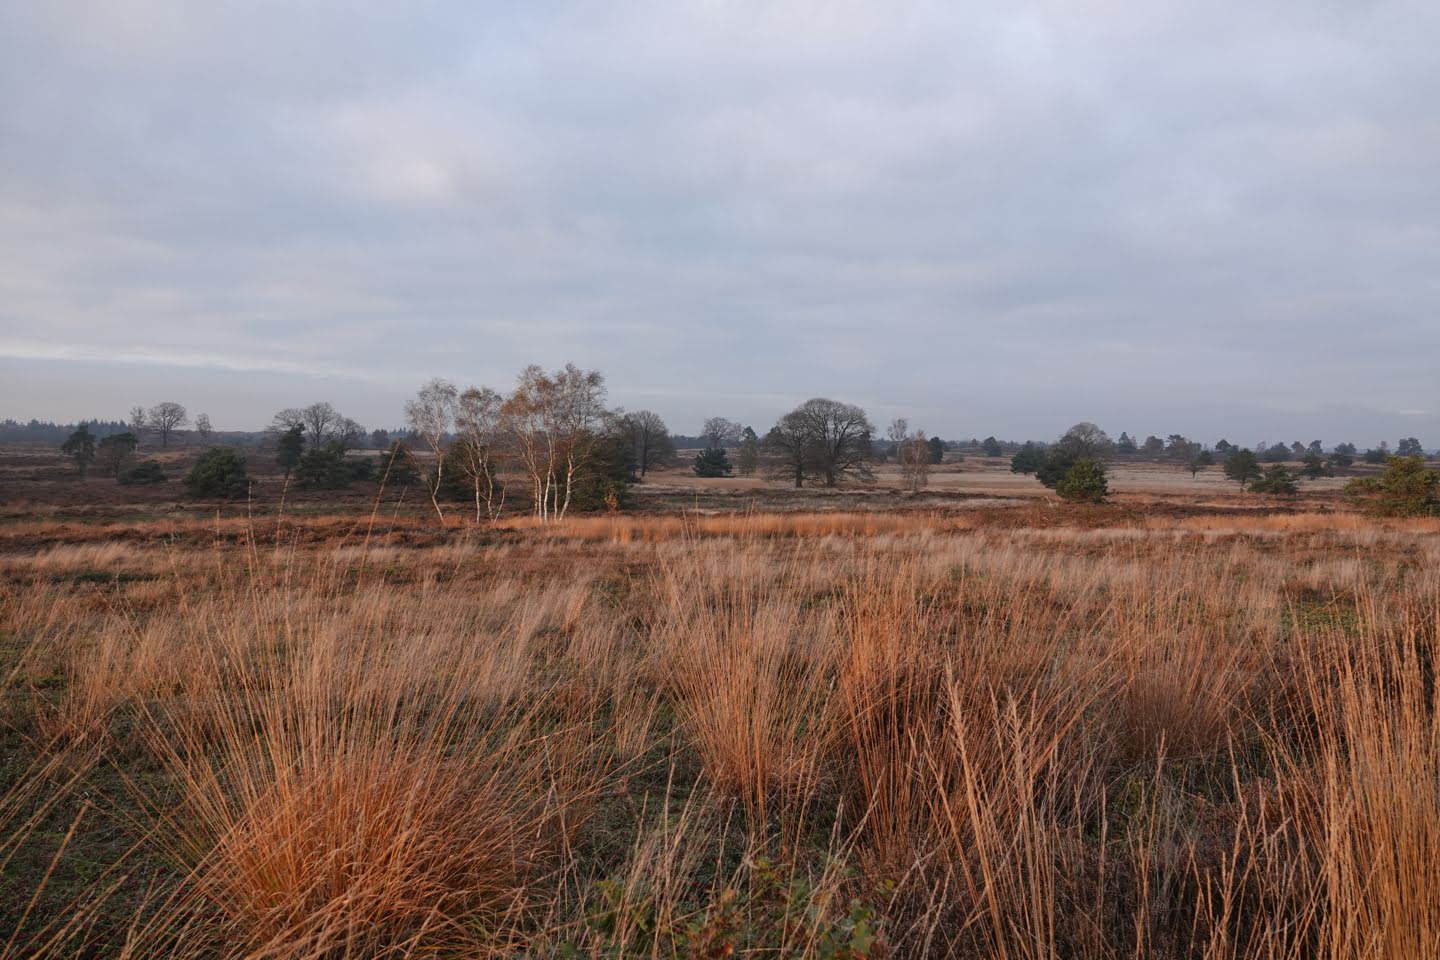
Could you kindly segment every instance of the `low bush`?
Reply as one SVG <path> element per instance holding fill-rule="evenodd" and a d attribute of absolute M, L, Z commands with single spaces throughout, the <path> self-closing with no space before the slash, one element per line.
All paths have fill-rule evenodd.
<path fill-rule="evenodd" d="M 250 488 L 250 479 L 247 472 L 245 458 L 233 449 L 222 447 L 214 447 L 201 454 L 192 469 L 183 481 L 188 496 L 199 498 L 230 499 L 246 496 Z"/>
<path fill-rule="evenodd" d="M 342 448 L 335 443 L 306 451 L 300 458 L 294 470 L 294 476 L 297 486 L 303 489 L 342 489 L 349 486 L 352 482 L 370 479 L 373 474 L 373 462 L 368 458 L 348 458 Z"/>
<path fill-rule="evenodd" d="M 727 477 L 732 475 L 732 468 L 725 450 L 721 448 L 707 448 L 701 453 L 696 455 L 693 469 L 696 476 L 706 478 Z"/>
<path fill-rule="evenodd" d="M 139 485 L 165 482 L 167 479 L 162 466 L 156 459 L 147 459 L 119 472 L 117 479 L 121 485 Z"/>
<path fill-rule="evenodd" d="M 1386 468 L 1379 478 L 1370 477 L 1353 480 L 1346 485 L 1346 493 L 1362 501 L 1367 501 L 1372 512 L 1385 516 L 1426 516 L 1440 512 L 1440 475 L 1426 467 L 1421 456 L 1389 457 Z"/>
<path fill-rule="evenodd" d="M 1298 490 L 1296 476 L 1282 465 L 1277 464 L 1265 470 L 1259 479 L 1255 480 L 1250 487 L 1253 492 L 1277 495 L 1294 495 Z"/>
<path fill-rule="evenodd" d="M 1108 494 L 1108 486 L 1105 466 L 1100 462 L 1090 458 L 1081 458 L 1074 463 L 1055 487 L 1057 494 L 1068 501 L 1098 503 L 1103 502 Z"/>

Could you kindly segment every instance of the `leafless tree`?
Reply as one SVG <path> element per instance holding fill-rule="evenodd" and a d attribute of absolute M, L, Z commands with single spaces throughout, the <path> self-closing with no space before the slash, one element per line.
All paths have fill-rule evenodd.
<path fill-rule="evenodd" d="M 322 446 L 331 440 L 339 438 L 345 419 L 330 403 L 322 401 L 311 404 L 300 411 L 301 421 L 306 431 L 307 441 L 312 449 Z"/>
<path fill-rule="evenodd" d="M 899 463 L 904 487 L 912 492 L 917 492 L 927 486 L 932 464 L 929 443 L 924 431 L 918 429 L 914 433 L 901 439 L 897 445 L 897 459 Z"/>
<path fill-rule="evenodd" d="M 557 519 L 563 519 L 568 509 L 576 483 L 590 466 L 594 450 L 603 440 L 608 413 L 604 405 L 606 390 L 604 378 L 598 371 L 583 371 L 571 363 L 551 376 L 553 388 L 550 419 L 556 438 L 556 448 L 559 453 L 557 477 L 559 482 L 556 498 L 559 509 L 551 514 Z"/>
<path fill-rule="evenodd" d="M 547 434 L 547 424 L 544 409 L 544 395 L 552 389 L 548 378 L 541 367 L 532 364 L 524 369 L 518 378 L 516 389 L 504 402 L 500 412 L 501 426 L 509 442 L 511 450 L 526 475 L 531 487 L 532 507 L 536 516 L 545 519 L 550 501 L 550 486 L 554 480 L 554 439 Z"/>
<path fill-rule="evenodd" d="M 871 441 L 874 430 L 863 409 L 855 405 L 823 398 L 808 400 L 786 417 L 797 417 L 800 430 L 805 439 L 809 471 L 827 487 L 834 487 L 847 478 L 871 479 L 869 463 L 873 455 Z"/>
<path fill-rule="evenodd" d="M 443 379 L 436 378 L 423 385 L 414 399 L 405 402 L 406 423 L 430 448 L 436 459 L 434 475 L 427 475 L 427 485 L 433 504 L 442 523 L 444 518 L 438 495 L 443 478 L 444 460 L 444 442 L 450 428 L 457 405 L 457 388 Z"/>
<path fill-rule="evenodd" d="M 297 408 L 286 408 L 279 411 L 273 416 L 269 431 L 277 436 L 285 434 L 298 427 L 303 431 L 305 427 L 305 420 L 303 412 Z"/>
<path fill-rule="evenodd" d="M 360 424 L 342 414 L 329 402 L 319 401 L 302 408 L 286 408 L 279 411 L 273 416 L 269 431 L 278 436 L 289 432 L 298 426 L 304 431 L 306 444 L 313 450 L 333 441 L 346 448 L 357 446 L 364 441 L 364 429 Z"/>
<path fill-rule="evenodd" d="M 1058 445 L 1063 449 L 1079 458 L 1099 459 L 1113 453 L 1114 443 L 1106 432 L 1095 424 L 1090 422 L 1080 422 L 1071 427 L 1060 439 Z"/>
<path fill-rule="evenodd" d="M 712 417 L 705 420 L 702 429 L 702 435 L 705 440 L 707 448 L 714 449 L 722 449 L 737 446 L 740 442 L 744 431 L 740 424 L 722 417 Z"/>
<path fill-rule="evenodd" d="M 154 406 L 147 412 L 148 425 L 160 436 L 162 447 L 167 447 L 170 437 L 184 427 L 190 421 L 184 405 L 167 400 Z"/>
<path fill-rule="evenodd" d="M 145 408 L 137 405 L 131 409 L 129 419 L 129 430 L 136 437 L 137 441 L 142 440 L 149 426 Z"/>
<path fill-rule="evenodd" d="M 212 435 L 213 431 L 212 425 L 207 413 L 200 413 L 195 419 L 194 424 L 196 432 L 199 436 L 202 442 L 208 443 Z"/>
<path fill-rule="evenodd" d="M 341 417 L 335 428 L 333 439 L 337 441 L 343 449 L 348 450 L 362 446 L 366 440 L 366 432 L 363 426 L 356 421 L 348 417 Z"/>
<path fill-rule="evenodd" d="M 571 364 L 551 375 L 535 364 L 521 372 L 515 390 L 501 407 L 501 423 L 516 458 L 530 481 L 535 515 L 542 520 L 564 519 L 576 484 L 589 464 L 596 445 L 604 438 L 601 429 L 606 418 L 604 377 L 597 371 L 584 371 Z"/>
<path fill-rule="evenodd" d="M 809 473 L 810 461 L 810 437 L 807 423 L 798 411 L 792 411 L 782 417 L 763 439 L 762 448 L 769 459 L 771 475 L 779 479 L 793 479 L 795 488 L 801 488 Z"/>
<path fill-rule="evenodd" d="M 646 410 L 621 415 L 618 426 L 623 440 L 632 450 L 639 475 L 643 479 L 650 468 L 662 464 L 674 455 L 674 445 L 667 427 L 660 415 Z"/>
<path fill-rule="evenodd" d="M 496 477 L 500 454 L 500 415 L 503 399 L 499 393 L 488 387 L 471 387 L 459 394 L 455 417 L 459 463 L 473 486 L 476 523 L 482 519 L 482 513 L 491 520 L 497 519 L 503 509 L 504 489 Z"/>
<path fill-rule="evenodd" d="M 899 456 L 899 446 L 909 438 L 908 420 L 902 417 L 893 419 L 887 428 L 886 433 L 887 438 L 896 450 L 897 461 Z"/>

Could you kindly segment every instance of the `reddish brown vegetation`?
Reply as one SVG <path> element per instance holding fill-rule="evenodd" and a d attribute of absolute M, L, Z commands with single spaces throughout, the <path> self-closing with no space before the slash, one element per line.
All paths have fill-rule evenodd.
<path fill-rule="evenodd" d="M 1381 522 L 1337 512 L 1260 515 L 1041 506 L 952 512 L 645 515 L 441 528 L 422 517 L 199 518 L 103 525 L 33 521 L 0 530 L 5 745 L 15 757 L 0 791 L 0 956 L 71 955 L 103 946 L 113 956 L 698 955 L 1049 957 L 1421 957 L 1440 949 L 1440 759 L 1433 689 L 1440 591 L 1434 521 Z"/>

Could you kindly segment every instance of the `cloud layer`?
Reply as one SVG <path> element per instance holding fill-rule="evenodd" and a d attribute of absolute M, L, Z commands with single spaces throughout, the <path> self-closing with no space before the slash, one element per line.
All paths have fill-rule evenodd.
<path fill-rule="evenodd" d="M 1046 436 L 1081 418 L 1133 432 L 1260 435 L 1343 431 L 1357 441 L 1440 430 L 1440 177 L 1440 5 L 1424 2 L 1275 2 L 1237 6 L 1195 2 L 807 3 L 397 4 L 60 0 L 0 10 L 0 362 L 2 414 L 66 417 L 120 412 L 165 391 L 235 427 L 259 426 L 274 408 L 325 396 L 366 423 L 395 423 L 402 395 L 431 375 L 504 386 L 522 364 L 575 362 L 607 372 L 616 402 L 659 410 L 678 431 L 720 414 L 766 425 L 789 404 L 821 392 L 865 403 L 877 419 L 903 414 L 944 435 Z M 241 373 L 268 387 L 247 397 Z"/>

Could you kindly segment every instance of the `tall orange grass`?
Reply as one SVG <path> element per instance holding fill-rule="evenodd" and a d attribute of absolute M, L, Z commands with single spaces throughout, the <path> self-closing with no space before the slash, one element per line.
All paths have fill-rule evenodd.
<path fill-rule="evenodd" d="M 1426 527 L 1289 519 L 1230 530 L 1160 520 L 1121 531 L 1004 529 L 918 516 L 833 515 L 589 518 L 441 542 L 252 534 L 215 543 L 89 542 L 7 555 L 3 613 L 5 780 L 0 786 L 0 956 L 71 955 L 88 950 L 130 957 L 620 956 L 1393 958 L 1440 955 L 1440 757 L 1434 687 L 1440 580 Z M 113 856 L 83 884 L 78 861 Z M 119 853 L 98 838 L 117 829 L 130 837 Z"/>

